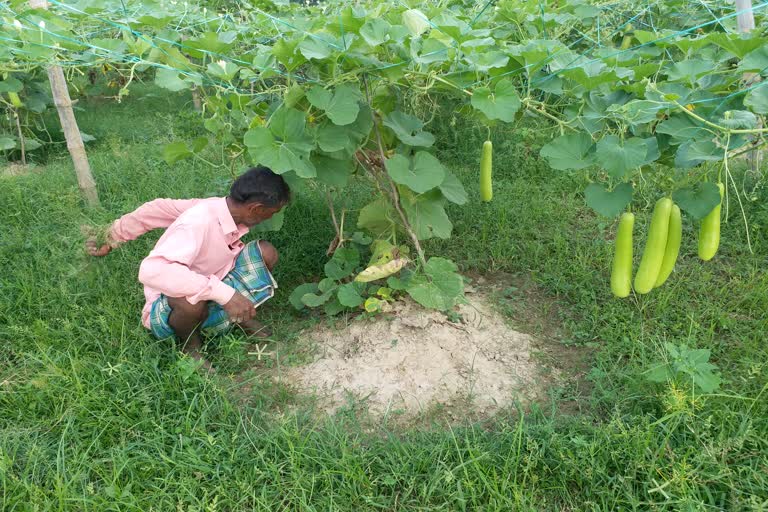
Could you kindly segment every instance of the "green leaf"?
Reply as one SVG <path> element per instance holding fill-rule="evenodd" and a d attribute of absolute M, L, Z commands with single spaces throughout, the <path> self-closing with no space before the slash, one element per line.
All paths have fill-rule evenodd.
<path fill-rule="evenodd" d="M 202 151 L 208 145 L 209 141 L 207 137 L 198 137 L 193 140 L 191 145 L 191 149 L 193 153 L 198 153 Z"/>
<path fill-rule="evenodd" d="M 300 41 L 293 39 L 279 38 L 272 48 L 272 53 L 275 57 L 281 63 L 290 71 L 298 67 L 306 62 L 306 58 L 301 53 L 296 51 Z"/>
<path fill-rule="evenodd" d="M 712 72 L 713 67 L 713 63 L 709 61 L 691 59 L 693 60 L 686 60 L 675 63 L 671 67 L 667 72 L 667 75 L 670 81 L 686 81 L 691 85 L 695 83 L 699 77 Z"/>
<path fill-rule="evenodd" d="M 340 280 L 351 275 L 359 264 L 360 257 L 359 253 L 356 249 L 349 247 L 344 247 L 336 250 L 332 258 L 326 263 L 324 268 L 326 276 L 332 279 Z"/>
<path fill-rule="evenodd" d="M 410 158 L 398 154 L 385 161 L 385 165 L 388 173 L 395 182 L 406 186 L 418 193 L 423 193 L 438 186 L 444 181 L 446 172 L 442 165 L 436 157 L 425 151 L 418 151 L 414 157 Z"/>
<path fill-rule="evenodd" d="M 37 139 L 33 138 L 26 138 L 25 141 L 25 147 L 26 151 L 33 151 L 37 149 L 38 149 L 44 145 L 42 142 Z"/>
<path fill-rule="evenodd" d="M 261 222 L 250 228 L 250 232 L 267 232 L 280 231 L 284 223 L 285 213 L 285 209 L 282 209 L 271 217 L 271 218 Z"/>
<path fill-rule="evenodd" d="M 340 188 L 346 186 L 353 169 L 351 161 L 347 159 L 341 160 L 335 159 L 322 155 L 312 155 L 312 161 L 317 171 L 317 179 L 321 182 L 329 186 Z"/>
<path fill-rule="evenodd" d="M 435 137 L 430 133 L 422 130 L 424 123 L 416 117 L 406 114 L 400 111 L 394 111 L 384 118 L 383 124 L 393 130 L 398 138 L 404 143 L 411 146 L 416 146 L 429 147 L 434 143 Z"/>
<path fill-rule="evenodd" d="M 425 307 L 442 311 L 448 310 L 456 304 L 463 295 L 464 282 L 455 264 L 449 260 L 437 257 L 433 257 L 425 264 L 423 276 L 417 276 L 412 279 L 407 289 L 408 294 L 417 302 Z"/>
<path fill-rule="evenodd" d="M 586 89 L 595 89 L 603 84 L 610 83 L 615 83 L 621 78 L 616 72 L 621 72 L 622 76 L 631 77 L 632 71 L 623 68 L 609 69 L 603 62 L 580 59 L 574 66 L 576 66 L 560 72 L 565 77 L 573 80 Z"/>
<path fill-rule="evenodd" d="M 206 69 L 209 74 L 227 81 L 233 80 L 240 70 L 238 66 L 230 62 L 222 60 L 218 60 L 208 64 Z"/>
<path fill-rule="evenodd" d="M 694 384 L 699 386 L 700 389 L 705 393 L 710 393 L 716 391 L 720 387 L 721 381 L 721 377 L 706 369 L 700 369 L 694 377 Z"/>
<path fill-rule="evenodd" d="M 656 120 L 658 112 L 666 108 L 665 104 L 660 105 L 655 102 L 644 100 L 634 100 L 622 105 L 612 105 L 608 107 L 608 111 L 613 113 L 630 124 L 642 124 L 651 122 Z"/>
<path fill-rule="evenodd" d="M 374 18 L 367 21 L 360 29 L 360 34 L 370 46 L 377 46 L 391 39 L 389 33 L 391 26 L 386 20 L 379 18 Z"/>
<path fill-rule="evenodd" d="M 16 146 L 16 141 L 15 137 L 9 136 L 0 136 L 0 150 L 13 150 Z"/>
<path fill-rule="evenodd" d="M 749 53 L 766 44 L 766 39 L 761 37 L 754 37 L 753 35 L 737 34 L 730 34 L 719 32 L 712 32 L 706 36 L 710 41 L 728 51 L 737 57 L 741 59 Z"/>
<path fill-rule="evenodd" d="M 510 59 L 508 55 L 499 51 L 491 50 L 468 54 L 465 58 L 478 72 L 487 72 L 492 69 L 497 68 L 502 68 L 508 64 Z"/>
<path fill-rule="evenodd" d="M 367 246 L 372 244 L 373 238 L 360 231 L 353 232 L 353 235 L 351 241 L 360 245 Z"/>
<path fill-rule="evenodd" d="M 719 189 L 714 183 L 704 182 L 696 185 L 683 188 L 676 191 L 672 194 L 673 201 L 684 211 L 690 215 L 696 220 L 702 219 L 719 204 L 721 200 L 720 196 Z"/>
<path fill-rule="evenodd" d="M 350 141 L 346 127 L 336 125 L 329 121 L 321 124 L 317 129 L 317 143 L 322 150 L 328 152 L 334 152 L 346 149 L 354 149 L 354 144 Z"/>
<path fill-rule="evenodd" d="M 680 114 L 674 114 L 668 119 L 660 123 L 656 127 L 656 133 L 668 134 L 674 139 L 670 142 L 677 145 L 687 141 L 696 137 L 702 133 L 703 129 L 700 125 L 696 124 L 688 115 Z"/>
<path fill-rule="evenodd" d="M 170 165 L 189 157 L 193 156 L 193 152 L 188 147 L 186 143 L 181 141 L 177 141 L 166 145 L 163 149 L 163 159 Z"/>
<path fill-rule="evenodd" d="M 403 24 L 408 30 L 413 37 L 419 36 L 430 28 L 430 24 L 425 14 L 421 11 L 417 9 L 410 9 L 402 13 L 402 18 Z"/>
<path fill-rule="evenodd" d="M 450 237 L 453 226 L 443 206 L 443 198 L 439 192 L 432 192 L 425 194 L 416 195 L 407 190 L 401 189 L 401 202 L 407 218 L 419 241 L 435 237 L 445 239 Z"/>
<path fill-rule="evenodd" d="M 621 213 L 632 200 L 633 188 L 630 183 L 622 183 L 615 187 L 612 191 L 608 191 L 604 185 L 595 183 L 591 183 L 585 190 L 585 197 L 587 205 L 599 214 L 609 218 L 612 218 Z"/>
<path fill-rule="evenodd" d="M 724 156 L 724 150 L 711 140 L 691 140 L 680 145 L 675 156 L 675 165 L 680 168 L 689 168 L 700 164 L 705 161 L 721 161 Z"/>
<path fill-rule="evenodd" d="M 741 110 L 730 111 L 725 111 L 723 118 L 719 119 L 719 124 L 728 128 L 735 129 L 753 129 L 757 127 L 758 121 L 756 116 L 752 112 Z"/>
<path fill-rule="evenodd" d="M 362 104 L 358 115 L 355 121 L 351 124 L 347 126 L 351 134 L 351 139 L 355 140 L 356 145 L 358 144 L 370 134 L 373 126 L 373 116 L 371 108 L 367 104 Z"/>
<path fill-rule="evenodd" d="M 637 138 L 632 138 L 623 142 L 615 135 L 608 135 L 597 142 L 596 151 L 596 158 L 599 164 L 613 177 L 617 179 L 623 179 L 629 171 L 642 165 L 648 152 L 648 148 L 643 139 Z"/>
<path fill-rule="evenodd" d="M 521 103 L 519 96 L 512 82 L 507 79 L 502 79 L 497 84 L 493 93 L 488 87 L 483 87 L 475 89 L 472 96 L 471 101 L 472 106 L 484 113 L 490 119 L 497 119 L 507 122 L 512 122 L 516 113 L 520 109 Z"/>
<path fill-rule="evenodd" d="M 325 303 L 324 311 L 327 316 L 334 316 L 345 310 L 345 306 L 340 303 L 337 297 L 333 296 L 329 301 Z"/>
<path fill-rule="evenodd" d="M 450 201 L 456 204 L 461 205 L 465 204 L 468 200 L 468 195 L 462 183 L 453 173 L 446 171 L 445 174 L 445 178 L 439 187 L 443 195 Z"/>
<path fill-rule="evenodd" d="M 295 288 L 289 297 L 289 301 L 295 309 L 300 310 L 305 309 L 305 305 L 302 301 L 302 296 L 309 294 L 313 294 L 318 291 L 318 287 L 316 283 L 307 283 L 299 285 L 297 288 Z"/>
<path fill-rule="evenodd" d="M 355 308 L 361 305 L 365 301 L 358 291 L 359 283 L 350 282 L 342 285 L 338 289 L 337 296 L 340 303 L 344 306 L 352 308 Z"/>
<path fill-rule="evenodd" d="M 548 160 L 551 167 L 558 170 L 576 170 L 585 168 L 595 163 L 594 153 L 592 151 L 594 147 L 591 136 L 587 133 L 583 132 L 574 133 L 561 136 L 542 147 L 540 155 Z"/>
<path fill-rule="evenodd" d="M 370 203 L 361 209 L 358 218 L 357 227 L 366 229 L 375 235 L 390 234 L 394 229 L 397 223 L 397 213 L 387 200 L 383 199 L 379 199 Z"/>
<path fill-rule="evenodd" d="M 283 102 L 285 107 L 292 107 L 296 105 L 305 95 L 305 90 L 299 85 L 295 84 L 289 88 L 285 93 L 283 98 Z"/>
<path fill-rule="evenodd" d="M 576 5 L 572 13 L 578 18 L 583 20 L 598 17 L 602 12 L 600 8 L 590 5 Z"/>
<path fill-rule="evenodd" d="M 672 379 L 673 376 L 670 368 L 668 364 L 663 363 L 655 366 L 645 372 L 646 377 L 649 381 L 657 383 L 662 383 L 667 382 Z"/>
<path fill-rule="evenodd" d="M 214 32 L 205 32 L 202 36 L 184 41 L 184 50 L 195 58 L 203 58 L 206 53 L 220 54 L 224 54 L 231 48 L 233 40 L 232 34 L 221 34 Z M 137 38 L 137 42 L 142 40 Z"/>
<path fill-rule="evenodd" d="M 329 292 L 338 288 L 338 284 L 337 281 L 328 277 L 321 280 L 318 284 L 318 288 L 321 293 Z"/>
<path fill-rule="evenodd" d="M 316 37 L 306 37 L 298 46 L 299 50 L 304 57 L 308 60 L 314 59 L 319 60 L 325 59 L 331 55 L 331 51 L 332 49 L 329 43 Z"/>
<path fill-rule="evenodd" d="M 761 114 L 768 114 L 768 90 L 765 86 L 768 82 L 762 82 L 747 94 L 744 100 L 744 105 L 750 108 L 754 113 Z"/>
<path fill-rule="evenodd" d="M 332 292 L 326 292 L 319 295 L 312 293 L 305 293 L 301 298 L 301 302 L 305 305 L 312 308 L 321 306 L 331 298 Z"/>
<path fill-rule="evenodd" d="M 563 92 L 563 79 L 555 75 L 547 75 L 540 80 L 536 80 L 532 81 L 532 87 L 550 94 L 561 95 Z"/>
<path fill-rule="evenodd" d="M 23 83 L 19 80 L 11 76 L 10 76 L 4 80 L 0 81 L 0 93 L 5 93 L 12 92 L 19 93 L 23 88 Z"/>
<path fill-rule="evenodd" d="M 36 113 L 41 114 L 47 109 L 48 105 L 48 99 L 40 95 L 35 95 L 31 96 L 25 97 L 25 108 L 30 111 Z"/>
<path fill-rule="evenodd" d="M 653 136 L 645 139 L 642 139 L 646 146 L 647 150 L 645 158 L 641 165 L 647 165 L 652 163 L 658 159 L 661 155 L 657 138 Z"/>
<path fill-rule="evenodd" d="M 768 66 L 768 45 L 759 48 L 747 54 L 739 64 L 738 69 L 741 72 L 745 72 L 749 71 L 756 72 L 764 72 Z"/>
<path fill-rule="evenodd" d="M 159 86 L 172 91 L 176 92 L 190 88 L 190 83 L 179 78 L 179 74 L 176 70 L 161 68 L 156 71 L 155 78 L 155 83 Z"/>
<path fill-rule="evenodd" d="M 387 287 L 393 290 L 400 291 L 405 291 L 410 281 L 407 281 L 401 277 L 390 276 L 387 280 Z"/>
<path fill-rule="evenodd" d="M 329 118 L 334 124 L 342 126 L 352 124 L 357 118 L 360 110 L 359 101 L 361 97 L 360 89 L 348 84 L 342 84 L 332 93 L 318 85 L 314 86 L 307 94 L 307 98 L 313 106 L 325 111 Z"/>
<path fill-rule="evenodd" d="M 305 178 L 310 178 L 316 176 L 316 170 L 310 158 L 310 153 L 314 147 L 314 143 L 305 129 L 306 122 L 304 113 L 291 108 L 281 107 L 273 114 L 268 127 L 256 127 L 249 130 L 244 137 L 244 142 L 250 153 L 254 159 L 278 173 L 293 171 L 299 176 Z"/>

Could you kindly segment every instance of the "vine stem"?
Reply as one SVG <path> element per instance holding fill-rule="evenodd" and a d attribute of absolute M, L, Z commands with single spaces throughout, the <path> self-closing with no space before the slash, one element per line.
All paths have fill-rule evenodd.
<path fill-rule="evenodd" d="M 756 129 L 733 129 L 722 126 L 712 122 L 700 116 L 687 108 L 675 100 L 671 100 L 668 102 L 673 104 L 688 115 L 709 127 L 728 134 L 751 134 L 768 133 L 768 128 Z M 651 83 L 650 88 L 656 92 L 661 92 Z M 662 102 L 653 102 L 657 104 Z"/>
<path fill-rule="evenodd" d="M 530 98 L 526 98 L 523 102 L 527 109 L 535 114 L 542 115 L 554 121 L 559 125 L 560 129 L 567 128 L 574 131 L 578 131 L 577 129 L 548 112 L 546 110 L 543 103 L 532 100 Z M 540 108 L 536 108 L 537 105 Z"/>
<path fill-rule="evenodd" d="M 342 245 L 343 239 L 342 228 L 340 228 L 335 212 L 335 209 L 332 196 L 330 190 L 326 190 L 326 195 L 329 208 L 331 215 L 332 222 L 336 233 L 335 239 L 331 241 L 326 255 L 331 255 L 336 249 Z"/>
<path fill-rule="evenodd" d="M 754 254 L 754 252 L 751 245 L 751 241 L 749 231 L 749 226 L 745 211 L 741 199 L 738 188 L 732 175 L 729 168 L 728 163 L 727 150 L 726 155 L 724 161 L 724 165 L 726 177 L 726 182 L 729 178 L 730 180 L 735 192 L 745 226 L 745 233 L 746 235 L 748 248 L 751 254 Z M 729 142 L 730 140 L 730 133 L 728 137 Z M 727 207 L 726 210 L 727 213 Z"/>
<path fill-rule="evenodd" d="M 457 85 L 439 76 L 432 73 L 426 73 L 415 71 L 409 71 L 408 74 L 415 75 L 423 76 L 433 80 L 435 80 L 445 84 L 471 97 L 473 94 L 472 92 Z M 427 90 L 432 87 L 428 86 L 426 88 Z"/>
<path fill-rule="evenodd" d="M 26 158 L 25 141 L 20 123 L 18 109 L 12 108 L 12 112 L 14 116 L 18 132 L 21 152 L 21 156 L 22 164 L 26 166 Z"/>
<path fill-rule="evenodd" d="M 426 265 L 425 255 L 418 238 L 411 226 L 401 206 L 399 194 L 394 182 L 388 174 L 384 173 L 389 184 L 393 203 L 400 217 L 404 227 L 415 247 L 420 261 L 422 265 Z M 373 114 L 374 128 L 376 135 L 379 152 L 382 160 L 383 165 L 386 159 L 378 120 L 374 109 Z M 369 105 L 370 107 L 370 94 L 367 79 L 363 75 L 363 80 Z"/>

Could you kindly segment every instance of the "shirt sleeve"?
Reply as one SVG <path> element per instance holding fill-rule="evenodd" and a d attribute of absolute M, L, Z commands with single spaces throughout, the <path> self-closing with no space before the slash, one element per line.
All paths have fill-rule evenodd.
<path fill-rule="evenodd" d="M 171 199 L 157 199 L 144 204 L 132 212 L 122 216 L 113 223 L 109 231 L 110 241 L 118 244 L 135 239 L 151 230 L 168 227 L 185 211 L 199 203 L 200 199 L 175 200 Z"/>
<path fill-rule="evenodd" d="M 205 242 L 205 230 L 198 226 L 182 224 L 171 227 L 140 266 L 139 275 L 140 282 L 170 297 L 184 297 L 192 304 L 207 300 L 212 300 L 222 305 L 230 301 L 236 290 L 224 283 L 215 275 L 205 276 L 193 271 L 189 268 Z"/>

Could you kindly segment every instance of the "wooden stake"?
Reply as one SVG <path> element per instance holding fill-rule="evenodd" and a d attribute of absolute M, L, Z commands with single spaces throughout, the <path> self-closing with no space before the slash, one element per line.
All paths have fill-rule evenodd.
<path fill-rule="evenodd" d="M 197 86 L 192 85 L 191 92 L 194 109 L 199 112 L 202 111 L 202 101 L 200 93 Z"/>
<path fill-rule="evenodd" d="M 740 32 L 749 32 L 756 27 L 755 26 L 754 14 L 752 10 L 752 0 L 735 0 L 736 11 L 738 12 L 737 17 L 738 25 Z"/>
<path fill-rule="evenodd" d="M 52 94 L 66 140 L 76 173 L 79 187 L 84 196 L 89 206 L 99 206 L 99 199 L 95 181 L 92 175 L 81 134 L 72 108 L 72 103 L 63 71 L 59 65 L 51 65 L 47 71 L 51 87 Z M 47 0 L 29 0 L 29 5 L 33 8 L 47 9 Z"/>
<path fill-rule="evenodd" d="M 735 0 L 735 4 L 737 15 L 738 28 L 741 33 L 748 33 L 755 28 L 754 14 L 752 8 L 752 0 Z M 753 171 L 759 171 L 763 153 L 760 149 L 755 149 L 746 157 L 751 164 Z M 749 87 L 760 80 L 760 73 L 748 73 L 743 74 L 744 87 Z M 762 128 L 762 122 L 758 119 L 758 128 Z"/>

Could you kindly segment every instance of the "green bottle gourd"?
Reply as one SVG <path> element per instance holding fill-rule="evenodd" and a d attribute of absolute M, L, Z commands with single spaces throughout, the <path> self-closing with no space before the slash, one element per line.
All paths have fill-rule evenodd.
<path fill-rule="evenodd" d="M 483 143 L 480 165 L 480 192 L 481 200 L 485 202 L 491 202 L 493 193 L 492 190 L 492 142 L 488 140 Z"/>
<path fill-rule="evenodd" d="M 681 211 L 678 206 L 673 204 L 669 219 L 669 223 L 667 239 L 664 255 L 659 274 L 653 287 L 659 287 L 668 279 L 674 269 L 679 252 L 682 236 L 682 224 Z"/>
<path fill-rule="evenodd" d="M 645 247 L 634 282 L 634 290 L 640 294 L 646 294 L 652 290 L 659 274 L 664 256 L 667 240 L 670 216 L 672 208 L 672 201 L 669 197 L 658 200 L 654 208 Z"/>
<path fill-rule="evenodd" d="M 722 183 L 717 183 L 720 194 L 720 203 L 703 219 L 700 227 L 698 245 L 698 256 L 704 261 L 708 261 L 714 257 L 719 247 L 720 235 L 721 209 L 722 201 L 724 194 L 724 187 Z"/>
<path fill-rule="evenodd" d="M 15 108 L 21 108 L 23 107 L 23 103 L 20 98 L 18 94 L 15 92 L 7 92 L 8 96 L 11 103 Z"/>
<path fill-rule="evenodd" d="M 611 290 L 614 295 L 619 298 L 627 297 L 631 293 L 632 273 L 633 243 L 633 232 L 635 216 L 629 212 L 625 212 L 621 217 L 617 233 L 614 257 L 612 266 L 611 281 Z"/>

